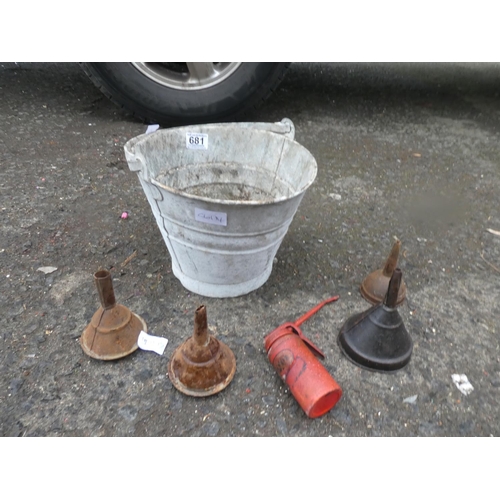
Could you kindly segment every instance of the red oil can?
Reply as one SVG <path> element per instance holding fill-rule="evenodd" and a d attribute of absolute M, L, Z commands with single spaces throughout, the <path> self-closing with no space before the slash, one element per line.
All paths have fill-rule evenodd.
<path fill-rule="evenodd" d="M 331 376 L 316 356 L 324 358 L 324 355 L 319 348 L 303 335 L 300 325 L 328 303 L 336 301 L 340 297 L 336 296 L 328 299 L 319 304 L 294 322 L 284 323 L 265 337 L 265 347 L 270 361 L 279 375 L 290 388 L 291 392 L 308 417 L 313 418 L 320 417 L 332 409 L 339 400 L 342 394 L 342 389 Z"/>

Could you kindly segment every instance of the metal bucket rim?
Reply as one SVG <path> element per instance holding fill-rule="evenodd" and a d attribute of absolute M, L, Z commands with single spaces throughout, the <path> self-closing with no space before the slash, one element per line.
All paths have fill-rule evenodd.
<path fill-rule="evenodd" d="M 241 128 L 249 128 L 253 133 L 262 134 L 276 134 L 283 138 L 284 141 L 291 142 L 309 157 L 312 171 L 310 181 L 299 190 L 288 196 L 282 196 L 269 201 L 247 200 L 232 200 L 213 198 L 192 194 L 173 188 L 162 183 L 157 180 L 152 176 L 148 176 L 152 184 L 172 194 L 186 198 L 207 203 L 211 203 L 232 206 L 263 206 L 286 202 L 304 194 L 307 190 L 314 182 L 317 176 L 318 169 L 316 160 L 313 154 L 305 147 L 293 139 L 273 131 L 248 126 L 255 125 L 251 122 L 236 122 L 232 123 L 202 124 L 177 127 L 173 127 L 168 129 L 161 129 L 149 134 L 142 134 L 132 139 L 125 144 L 125 149 L 135 155 L 136 151 L 136 147 L 151 139 L 155 134 L 169 135 L 173 132 L 184 131 L 182 130 L 191 131 L 212 129 L 212 130 L 232 128 L 236 127 Z M 144 164 L 143 168 L 148 168 Z"/>

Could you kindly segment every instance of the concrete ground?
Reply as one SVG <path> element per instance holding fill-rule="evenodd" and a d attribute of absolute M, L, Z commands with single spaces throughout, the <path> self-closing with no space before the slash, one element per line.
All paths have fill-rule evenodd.
<path fill-rule="evenodd" d="M 188 292 L 172 274 L 170 257 L 136 175 L 128 169 L 122 148 L 127 140 L 144 132 L 147 126 L 125 116 L 99 92 L 75 64 L 0 64 L 0 436 L 499 436 L 500 356 L 499 342 L 500 294 L 500 147 L 500 64 L 293 64 L 277 94 L 249 119 L 253 121 L 278 121 L 287 116 L 296 124 L 296 140 L 315 156 L 319 169 L 316 181 L 307 192 L 277 254 L 271 278 L 258 290 L 235 299 L 211 299 Z M 370 307 L 359 294 L 359 286 L 368 273 L 382 266 L 396 236 L 403 243 L 399 263 L 409 292 L 399 311 L 414 344 L 411 362 L 397 373 L 370 372 L 353 364 L 338 350 L 337 332 L 348 317 Z M 324 299 L 337 293 L 341 297 L 303 325 L 303 330 L 326 354 L 324 365 L 343 389 L 343 396 L 331 411 L 319 419 L 308 419 L 269 363 L 262 338 L 283 322 L 293 320 Z M 111 269 L 116 299 L 147 320 L 149 332 L 170 340 L 163 356 L 140 350 L 120 361 L 102 362 L 85 356 L 78 339 L 99 305 L 92 274 L 101 267 Z M 167 365 L 175 347 L 191 335 L 195 308 L 205 303 L 213 332 L 231 348 L 237 359 L 236 377 L 223 392 L 208 398 L 191 398 L 175 390 L 167 375 Z M 451 376 L 465 374 L 473 389 L 462 392 Z M 37 270 L 45 265 L 58 268 L 49 274 Z M 119 219 L 124 210 L 130 218 Z"/>

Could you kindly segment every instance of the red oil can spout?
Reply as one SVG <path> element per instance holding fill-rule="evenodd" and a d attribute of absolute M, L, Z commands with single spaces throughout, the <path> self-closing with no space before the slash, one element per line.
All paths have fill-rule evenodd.
<path fill-rule="evenodd" d="M 327 299 L 317 305 L 294 322 L 287 322 L 281 325 L 275 330 L 266 336 L 265 341 L 265 347 L 267 352 L 275 342 L 280 338 L 291 333 L 296 334 L 307 346 L 315 355 L 323 359 L 325 358 L 324 353 L 309 339 L 305 336 L 299 326 L 311 317 L 327 304 L 338 300 L 340 296 L 335 296 Z"/>
<path fill-rule="evenodd" d="M 338 295 L 329 298 L 317 305 L 298 319 L 293 323 L 295 326 L 299 326 L 315 314 L 323 307 L 327 304 L 338 300 L 339 296 Z"/>
<path fill-rule="evenodd" d="M 299 336 L 313 352 L 316 356 L 317 355 L 323 359 L 326 358 L 324 354 L 311 340 L 304 336 L 304 335 L 300 329 L 299 326 L 318 312 L 321 308 L 330 303 L 339 300 L 339 295 L 328 298 L 314 307 L 294 322 L 293 324 Z"/>

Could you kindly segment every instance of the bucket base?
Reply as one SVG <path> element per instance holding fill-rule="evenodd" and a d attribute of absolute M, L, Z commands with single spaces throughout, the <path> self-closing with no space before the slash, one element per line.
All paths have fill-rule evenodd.
<path fill-rule="evenodd" d="M 228 298 L 235 297 L 247 294 L 261 287 L 268 279 L 272 271 L 272 265 L 263 273 L 257 277 L 242 283 L 228 284 L 217 284 L 201 282 L 190 277 L 181 272 L 179 268 L 172 263 L 172 270 L 174 275 L 180 280 L 182 285 L 188 290 L 202 296 L 214 298 Z"/>

